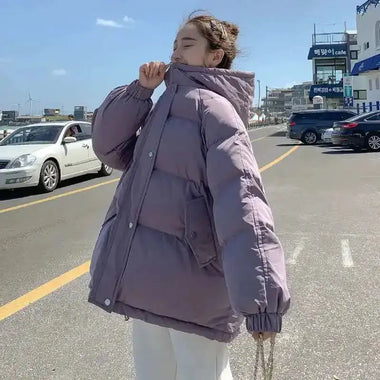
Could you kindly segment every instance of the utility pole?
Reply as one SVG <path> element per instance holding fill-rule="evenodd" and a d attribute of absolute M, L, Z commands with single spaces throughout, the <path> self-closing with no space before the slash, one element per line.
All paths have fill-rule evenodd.
<path fill-rule="evenodd" d="M 259 80 L 257 80 L 259 86 L 259 90 L 258 103 L 258 109 L 260 109 L 260 104 L 261 96 L 260 91 L 261 93 L 261 81 Z"/>
<path fill-rule="evenodd" d="M 266 90 L 265 105 L 265 115 L 267 115 L 268 101 L 268 86 L 266 86 Z"/>

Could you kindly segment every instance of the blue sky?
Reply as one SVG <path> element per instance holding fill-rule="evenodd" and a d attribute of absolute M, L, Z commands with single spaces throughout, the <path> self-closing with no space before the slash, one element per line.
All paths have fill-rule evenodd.
<path fill-rule="evenodd" d="M 270 87 L 282 87 L 311 79 L 312 74 L 311 63 L 307 58 L 314 22 L 318 32 L 342 31 L 346 20 L 348 29 L 355 29 L 356 9 L 364 0 L 229 0 L 204 0 L 200 1 L 176 0 L 145 1 L 113 0 L 0 0 L 0 110 L 17 109 L 17 102 L 21 107 L 21 113 L 28 113 L 29 107 L 26 103 L 30 92 L 33 99 L 38 100 L 33 107 L 34 113 L 39 113 L 44 108 L 64 108 L 65 113 L 72 113 L 74 105 L 86 105 L 90 111 L 98 106 L 110 90 L 119 85 L 126 84 L 137 78 L 139 65 L 150 60 L 169 61 L 174 37 L 183 20 L 194 10 L 203 9 L 221 19 L 237 23 L 240 28 L 239 44 L 242 54 L 235 60 L 234 69 L 254 72 L 261 81 L 261 96 L 266 85 Z M 164 89 L 162 85 L 155 91 L 155 100 Z M 254 99 L 257 103 L 258 90 Z"/>

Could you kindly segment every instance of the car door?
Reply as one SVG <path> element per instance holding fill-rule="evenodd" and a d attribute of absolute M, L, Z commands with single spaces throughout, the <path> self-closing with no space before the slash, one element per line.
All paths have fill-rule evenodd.
<path fill-rule="evenodd" d="M 312 123 L 313 128 L 310 129 L 312 129 L 321 135 L 322 132 L 326 129 L 327 129 L 326 124 L 326 113 L 320 112 L 315 112 L 317 113 L 313 113 L 313 125 Z"/>
<path fill-rule="evenodd" d="M 82 135 L 82 129 L 79 123 L 77 124 L 72 124 L 65 129 L 64 137 L 69 129 L 74 133 L 70 135 L 78 140 L 76 142 L 68 143 L 64 143 L 62 140 L 62 148 L 63 152 L 62 156 L 62 160 L 64 176 L 73 176 L 85 172 L 89 170 L 89 146 L 83 138 Z"/>
<path fill-rule="evenodd" d="M 325 131 L 327 129 L 332 128 L 335 121 L 341 120 L 339 112 L 326 112 L 322 114 L 320 126 L 319 130 L 321 133 Z"/>
<path fill-rule="evenodd" d="M 380 112 L 379 112 L 367 118 L 364 122 L 360 123 L 360 128 L 365 135 L 369 133 L 371 133 L 375 132 L 380 133 Z"/>
<path fill-rule="evenodd" d="M 83 138 L 88 146 L 88 151 L 89 155 L 88 160 L 88 164 L 89 170 L 95 170 L 100 169 L 101 165 L 101 163 L 95 153 L 93 149 L 92 138 L 92 131 L 91 124 L 89 123 L 81 123 L 81 126 L 83 134 Z"/>

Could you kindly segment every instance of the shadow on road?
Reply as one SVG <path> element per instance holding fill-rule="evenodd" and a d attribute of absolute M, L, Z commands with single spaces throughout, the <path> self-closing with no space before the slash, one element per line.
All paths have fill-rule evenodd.
<path fill-rule="evenodd" d="M 286 135 L 286 131 L 280 131 L 276 132 L 272 134 L 268 135 L 268 137 L 285 137 Z"/>
<path fill-rule="evenodd" d="M 348 154 L 373 153 L 377 153 L 375 152 L 371 152 L 364 149 L 359 151 L 356 151 L 352 149 L 345 146 L 336 146 L 326 143 L 319 143 L 314 145 L 310 145 L 311 148 L 312 146 L 331 150 L 324 151 L 321 153 L 326 154 L 336 155 L 341 154 Z M 309 146 L 304 144 L 290 143 L 288 144 L 278 144 L 275 146 L 284 147 L 290 147 L 298 145 L 301 147 L 305 147 L 308 148 Z"/>
<path fill-rule="evenodd" d="M 37 196 L 35 195 L 50 194 L 48 193 L 43 193 L 35 187 L 31 187 L 27 188 L 22 188 L 6 190 L 0 190 L 0 201 L 5 200 L 10 200 L 23 198 Z M 97 173 L 91 173 L 82 176 L 62 181 L 54 192 L 50 193 L 57 196 L 60 189 L 66 189 L 66 188 L 74 185 L 81 184 L 100 177 Z"/>
<path fill-rule="evenodd" d="M 339 154 L 350 154 L 373 153 L 365 150 L 359 151 L 355 151 L 351 149 L 347 148 L 339 148 L 341 149 L 337 149 L 321 152 L 324 154 L 332 154 L 330 155 Z"/>

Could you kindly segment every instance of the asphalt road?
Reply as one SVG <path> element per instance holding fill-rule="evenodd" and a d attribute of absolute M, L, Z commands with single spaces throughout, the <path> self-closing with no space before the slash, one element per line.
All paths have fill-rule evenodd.
<path fill-rule="evenodd" d="M 262 173 L 266 191 L 274 213 L 277 231 L 286 252 L 289 282 L 292 295 L 292 308 L 284 320 L 283 332 L 277 337 L 274 379 L 322 379 L 380 379 L 380 265 L 380 153 L 356 153 L 343 149 L 326 146 L 300 146 L 289 155 Z M 134 379 L 131 341 L 131 324 L 118 315 L 106 313 L 87 302 L 89 277 L 86 273 L 0 322 L 0 379 Z M 99 228 L 116 186 L 117 181 L 79 192 L 74 191 L 116 179 L 121 173 L 114 173 L 112 177 L 102 178 L 92 175 L 66 182 L 51 195 L 36 194 L 33 190 L 24 190 L 0 192 L 0 306 L 6 304 L 89 260 Z M 285 138 L 282 125 L 250 131 L 258 166 L 263 167 L 292 149 L 296 143 Z M 243 333 L 230 347 L 231 361 L 234 379 L 248 380 L 252 378 L 255 349 L 254 342 L 247 333 Z M 63 196 L 40 203 L 35 203 L 57 195 Z"/>

